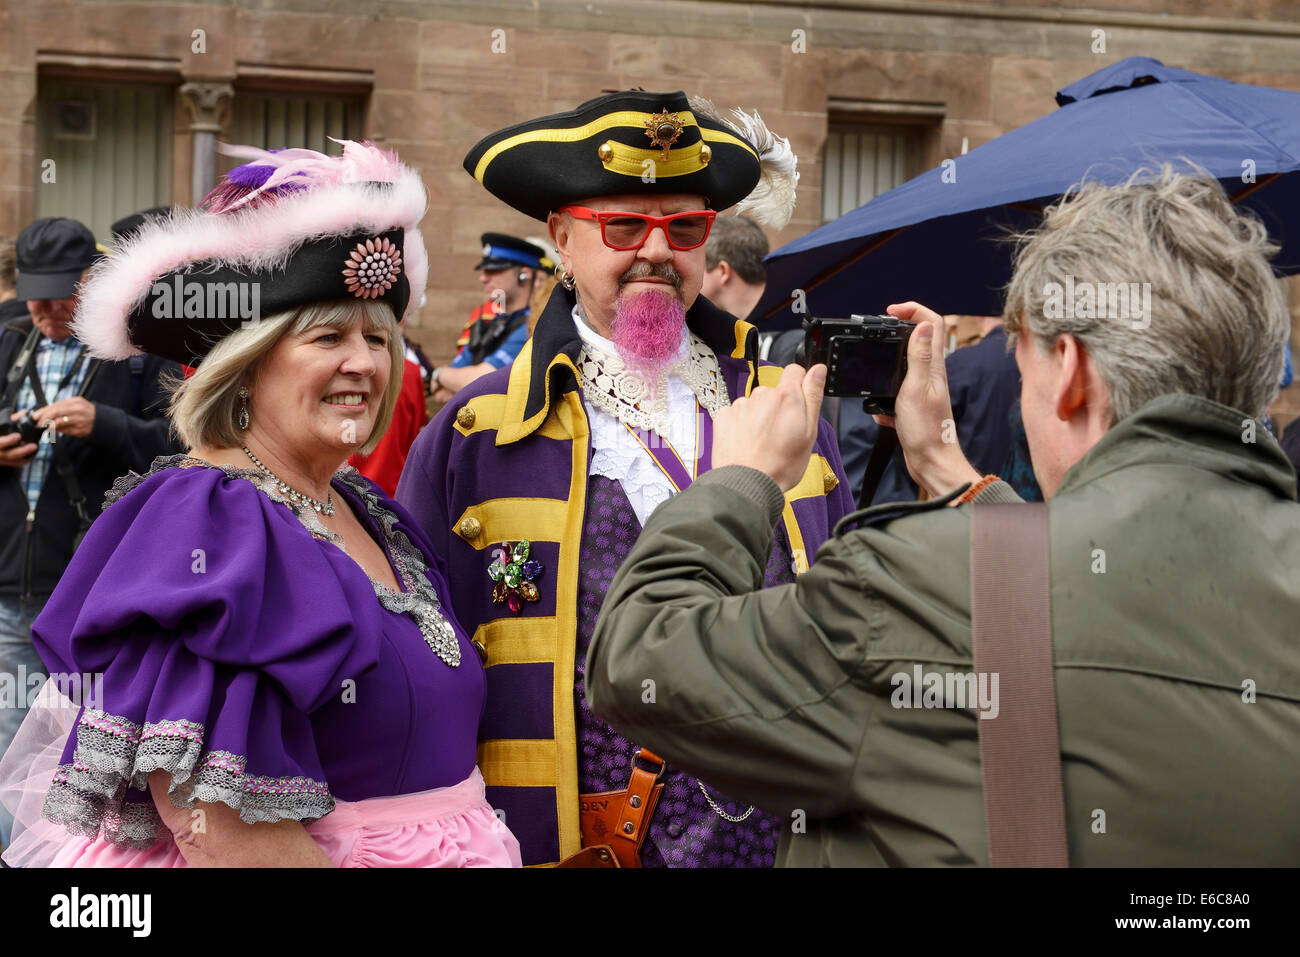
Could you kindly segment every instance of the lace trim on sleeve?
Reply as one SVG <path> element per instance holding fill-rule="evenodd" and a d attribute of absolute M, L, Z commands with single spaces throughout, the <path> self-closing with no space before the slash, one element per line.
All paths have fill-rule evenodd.
<path fill-rule="evenodd" d="M 171 774 L 168 789 L 173 806 L 192 810 L 196 801 L 228 804 L 248 823 L 294 820 L 308 822 L 320 819 L 333 810 L 335 803 L 326 783 L 305 777 L 268 777 L 247 774 L 246 757 L 226 751 L 203 751 L 204 726 L 184 720 L 137 724 L 123 717 L 88 709 L 78 721 L 73 761 L 58 768 L 44 805 L 43 817 L 77 834 L 135 848 L 147 848 L 160 839 L 172 839 L 149 795 L 148 780 L 150 772 L 161 769 Z"/>
<path fill-rule="evenodd" d="M 197 464 L 201 461 L 183 454 L 156 457 L 149 470 L 144 473 L 138 473 L 132 470 L 114 480 L 110 488 L 106 491 L 101 510 L 105 510 L 111 505 L 123 498 L 131 491 L 151 476 L 167 468 L 178 467 L 188 461 Z"/>

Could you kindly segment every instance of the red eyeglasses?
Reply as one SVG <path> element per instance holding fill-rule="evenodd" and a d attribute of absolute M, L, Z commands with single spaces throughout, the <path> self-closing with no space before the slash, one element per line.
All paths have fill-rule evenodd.
<path fill-rule="evenodd" d="M 599 211 L 580 206 L 564 206 L 557 211 L 568 213 L 579 219 L 599 221 L 603 243 L 613 249 L 623 251 L 638 249 L 644 244 L 653 229 L 662 228 L 668 243 L 674 250 L 688 250 L 697 248 L 705 243 L 717 213 L 712 210 L 687 211 L 660 217 L 625 211 Z"/>

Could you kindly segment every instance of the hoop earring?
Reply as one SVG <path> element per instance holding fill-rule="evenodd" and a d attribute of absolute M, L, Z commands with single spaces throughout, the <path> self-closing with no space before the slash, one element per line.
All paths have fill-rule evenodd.
<path fill-rule="evenodd" d="M 566 290 L 571 291 L 576 287 L 576 279 L 573 273 L 569 270 L 565 268 L 563 264 L 557 264 L 555 268 L 555 273 L 557 280 Z"/>
<path fill-rule="evenodd" d="M 238 394 L 241 401 L 241 406 L 238 415 L 238 425 L 241 430 L 245 430 L 248 428 L 250 419 L 247 402 L 249 394 L 246 387 L 242 386 L 239 389 Z"/>

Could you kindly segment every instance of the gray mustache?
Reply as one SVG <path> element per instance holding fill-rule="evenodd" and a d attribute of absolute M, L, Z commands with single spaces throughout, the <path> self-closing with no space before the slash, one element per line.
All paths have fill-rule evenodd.
<path fill-rule="evenodd" d="M 622 275 L 619 281 L 620 285 L 640 280 L 651 279 L 661 279 L 671 282 L 675 288 L 679 289 L 682 281 L 681 276 L 671 263 L 645 263 L 634 266 Z"/>

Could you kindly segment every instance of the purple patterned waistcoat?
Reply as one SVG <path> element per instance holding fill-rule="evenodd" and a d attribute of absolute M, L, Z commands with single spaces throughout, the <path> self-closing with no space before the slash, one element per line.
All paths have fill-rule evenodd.
<path fill-rule="evenodd" d="M 584 794 L 627 788 L 635 745 L 605 725 L 588 708 L 583 690 L 587 652 L 603 600 L 614 576 L 642 529 L 619 482 L 602 476 L 590 476 L 580 559 L 579 610 L 574 690 L 578 744 L 579 791 Z M 772 867 L 783 821 L 756 809 L 741 823 L 726 821 L 710 807 L 696 779 L 668 765 L 663 780 L 664 787 L 640 855 L 644 867 Z M 779 527 L 764 578 L 764 588 L 794 581 L 793 558 Z M 747 808 L 704 784 L 715 803 L 731 816 L 743 815 Z"/>

